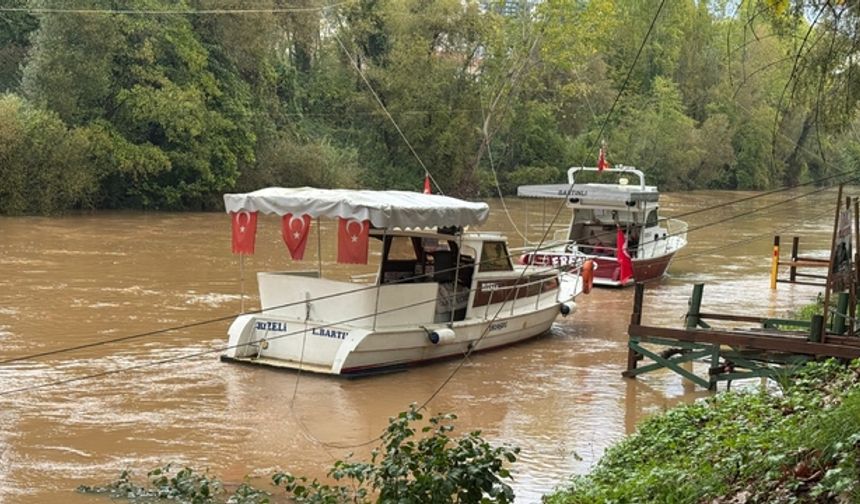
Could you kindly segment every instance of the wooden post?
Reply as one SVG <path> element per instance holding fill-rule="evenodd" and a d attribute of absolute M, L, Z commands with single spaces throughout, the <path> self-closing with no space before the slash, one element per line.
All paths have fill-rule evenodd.
<path fill-rule="evenodd" d="M 854 260 L 851 265 L 854 269 L 851 273 L 851 285 L 848 291 L 851 296 L 850 302 L 848 303 L 850 316 L 848 319 L 848 336 L 854 336 L 854 319 L 857 315 L 857 276 L 860 275 L 860 201 L 854 197 Z"/>
<path fill-rule="evenodd" d="M 792 265 L 790 268 L 790 281 L 793 283 L 796 279 L 796 267 L 794 264 L 797 260 L 799 252 L 799 237 L 795 236 L 792 240 L 791 257 Z"/>
<path fill-rule="evenodd" d="M 824 333 L 824 316 L 815 314 L 812 317 L 810 329 L 810 333 L 807 339 L 812 342 L 821 342 L 822 337 Z"/>
<path fill-rule="evenodd" d="M 829 314 L 829 305 L 831 289 L 833 278 L 833 272 L 836 250 L 836 244 L 842 200 L 843 188 L 843 184 L 840 183 L 838 187 L 837 203 L 835 213 L 831 245 L 830 258 L 825 288 L 822 329 L 826 327 Z M 820 342 L 826 343 L 826 332 L 822 330 Z"/>
<path fill-rule="evenodd" d="M 772 261 L 771 269 L 770 282 L 770 286 L 771 290 L 776 290 L 777 286 L 777 281 L 778 269 L 780 253 L 779 254 L 780 246 L 780 238 L 777 234 L 774 238 Z"/>
<path fill-rule="evenodd" d="M 704 284 L 698 283 L 700 284 L 694 284 L 689 308 L 685 318 L 685 326 L 688 330 L 697 328 L 700 324 L 700 307 L 702 299 Z"/>
<path fill-rule="evenodd" d="M 844 333 L 846 326 L 846 315 L 848 315 L 849 294 L 841 291 L 838 295 L 837 307 L 833 319 L 831 332 L 840 335 Z"/>
<path fill-rule="evenodd" d="M 630 325 L 641 325 L 642 310 L 644 295 L 644 283 L 640 282 L 635 283 L 634 302 L 631 316 Z M 627 371 L 635 370 L 637 365 L 637 354 L 628 343 Z M 630 377 L 635 379 L 635 375 Z"/>

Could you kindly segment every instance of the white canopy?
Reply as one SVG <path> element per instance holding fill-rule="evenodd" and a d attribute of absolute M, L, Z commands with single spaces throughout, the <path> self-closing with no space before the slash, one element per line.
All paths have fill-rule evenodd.
<path fill-rule="evenodd" d="M 289 213 L 296 215 L 308 214 L 312 217 L 344 218 L 370 221 L 373 226 L 379 228 L 423 228 L 476 225 L 486 222 L 490 210 L 486 203 L 470 202 L 450 197 L 406 191 L 382 191 L 362 190 L 270 187 L 248 193 L 223 195 L 227 213 L 246 211 L 282 215 Z"/>

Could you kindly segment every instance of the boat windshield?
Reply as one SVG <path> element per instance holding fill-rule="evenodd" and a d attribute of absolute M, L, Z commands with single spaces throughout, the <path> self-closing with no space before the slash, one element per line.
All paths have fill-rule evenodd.
<path fill-rule="evenodd" d="M 648 227 L 654 227 L 658 225 L 658 220 L 657 211 L 656 209 L 650 211 L 647 216 L 645 226 Z"/>
<path fill-rule="evenodd" d="M 488 241 L 483 243 L 481 261 L 479 268 L 480 271 L 511 271 L 513 268 L 505 243 L 500 241 Z"/>

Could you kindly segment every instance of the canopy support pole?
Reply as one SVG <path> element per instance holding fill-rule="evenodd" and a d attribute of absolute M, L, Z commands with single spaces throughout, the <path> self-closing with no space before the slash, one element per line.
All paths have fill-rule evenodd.
<path fill-rule="evenodd" d="M 240 313 L 244 315 L 245 309 L 244 305 L 245 289 L 244 266 L 244 254 L 240 254 Z"/>
<path fill-rule="evenodd" d="M 461 262 L 460 257 L 462 253 L 462 232 L 458 234 L 457 248 L 458 248 L 455 260 L 455 275 L 450 302 L 449 303 L 451 310 L 449 325 L 449 327 L 453 327 L 456 312 L 457 290 L 459 284 L 460 264 Z M 468 289 L 472 289 L 470 285 Z"/>
<path fill-rule="evenodd" d="M 317 243 L 318 247 L 317 251 L 318 261 L 318 278 L 322 279 L 322 271 L 321 248 L 321 227 L 320 218 L 318 217 L 316 218 L 317 224 Z"/>
<path fill-rule="evenodd" d="M 377 320 L 379 308 L 380 293 L 382 284 L 383 277 L 380 273 L 380 276 L 377 281 L 376 293 L 375 306 L 373 318 L 373 325 L 372 327 L 375 332 L 377 325 Z M 382 239 L 383 249 L 383 255 L 385 252 L 385 246 L 387 235 L 387 228 L 383 228 L 383 235 Z"/>

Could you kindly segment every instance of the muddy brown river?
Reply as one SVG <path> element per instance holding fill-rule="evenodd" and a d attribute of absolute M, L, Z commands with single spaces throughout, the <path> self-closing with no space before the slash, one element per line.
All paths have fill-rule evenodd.
<path fill-rule="evenodd" d="M 350 380 L 220 363 L 217 348 L 225 344 L 229 319 L 240 311 L 241 298 L 239 259 L 230 253 L 230 220 L 225 214 L 108 212 L 57 217 L 0 218 L 0 360 L 93 343 L 81 350 L 0 364 L 0 503 L 107 502 L 102 498 L 74 493 L 77 485 L 107 483 L 127 468 L 139 475 L 168 461 L 207 470 L 228 482 L 239 482 L 246 475 L 265 477 L 277 468 L 321 478 L 333 461 L 352 452 L 364 459 L 372 447 L 346 448 L 378 437 L 390 417 L 414 402 L 424 403 L 459 363 L 455 360 L 415 368 L 400 373 Z M 707 395 L 669 372 L 654 373 L 634 381 L 621 378 L 626 361 L 626 332 L 634 290 L 600 289 L 578 299 L 579 310 L 572 318 L 559 318 L 549 333 L 523 344 L 472 356 L 429 405 L 432 412 L 456 412 L 458 431 L 481 429 L 490 442 L 515 444 L 523 450 L 513 469 L 517 502 L 537 502 L 573 474 L 586 472 L 609 446 L 633 430 L 640 420 L 675 404 Z M 825 257 L 829 247 L 835 188 L 713 226 L 694 228 L 810 191 L 806 189 L 777 194 L 685 217 L 691 228 L 688 247 L 679 254 L 666 277 L 646 290 L 644 322 L 680 328 L 693 282 L 706 282 L 703 308 L 710 312 L 780 315 L 816 296 L 816 287 L 783 285 L 771 293 L 768 281 L 772 235 L 801 236 L 801 253 Z M 256 254 L 245 260 L 245 307 L 256 308 L 254 271 L 316 268 L 315 235 L 309 239 L 307 263 L 293 264 L 280 240 L 278 219 L 261 215 Z M 706 191 L 663 195 L 663 215 L 674 216 L 754 194 Z M 557 204 L 513 199 L 506 201 L 516 224 L 533 239 L 539 239 L 543 219 L 550 221 Z M 342 277 L 365 270 L 333 264 L 336 226 L 323 222 L 323 271 Z M 481 229 L 505 231 L 513 247 L 523 243 L 496 199 L 490 221 Z M 211 320 L 219 321 L 106 345 L 98 342 Z M 31 388 L 57 380 L 76 380 L 45 388 Z"/>

